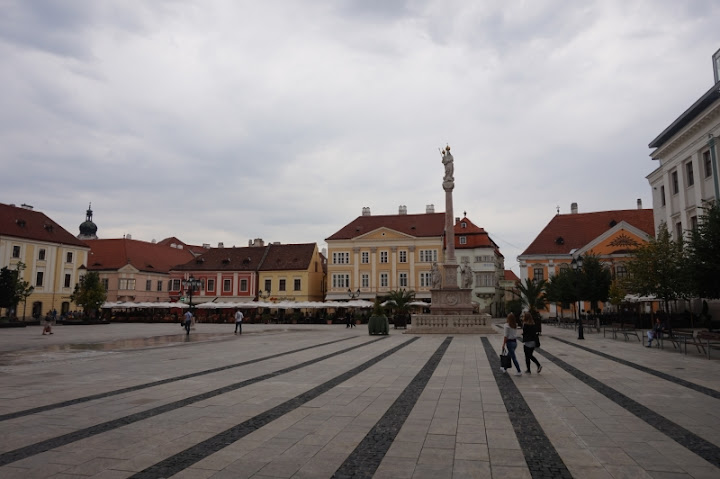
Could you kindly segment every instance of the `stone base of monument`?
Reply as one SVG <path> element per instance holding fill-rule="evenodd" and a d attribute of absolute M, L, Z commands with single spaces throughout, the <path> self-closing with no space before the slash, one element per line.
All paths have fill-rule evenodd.
<path fill-rule="evenodd" d="M 488 314 L 412 314 L 411 327 L 405 332 L 408 334 L 497 334 L 497 330 L 492 325 L 492 317 Z"/>

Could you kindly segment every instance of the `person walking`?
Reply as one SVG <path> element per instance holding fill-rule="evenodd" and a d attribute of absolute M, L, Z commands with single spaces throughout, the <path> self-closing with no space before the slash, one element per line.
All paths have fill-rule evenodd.
<path fill-rule="evenodd" d="M 507 317 L 507 321 L 503 329 L 503 349 L 507 348 L 508 354 L 517 371 L 514 375 L 521 376 L 522 374 L 515 352 L 517 344 L 517 322 L 514 314 L 510 313 Z M 503 372 L 507 373 L 507 370 L 503 368 Z"/>
<path fill-rule="evenodd" d="M 525 312 L 523 316 L 523 337 L 524 351 L 526 366 L 526 373 L 531 375 L 530 365 L 532 360 L 537 366 L 537 373 L 541 373 L 542 367 L 539 362 L 534 356 L 534 349 L 539 346 L 539 340 L 538 329 L 531 312 Z"/>
<path fill-rule="evenodd" d="M 193 318 L 193 314 L 189 309 L 184 315 L 184 326 L 186 331 L 186 335 L 189 336 L 191 326 Z"/>
<path fill-rule="evenodd" d="M 242 334 L 242 323 L 244 316 L 242 312 L 238 309 L 235 314 L 235 334 Z"/>

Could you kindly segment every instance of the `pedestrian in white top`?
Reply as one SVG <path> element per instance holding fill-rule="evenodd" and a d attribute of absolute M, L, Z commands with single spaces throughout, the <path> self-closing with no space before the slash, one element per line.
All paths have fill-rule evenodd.
<path fill-rule="evenodd" d="M 242 312 L 238 309 L 235 314 L 235 334 L 242 334 L 242 322 L 244 317 Z"/>

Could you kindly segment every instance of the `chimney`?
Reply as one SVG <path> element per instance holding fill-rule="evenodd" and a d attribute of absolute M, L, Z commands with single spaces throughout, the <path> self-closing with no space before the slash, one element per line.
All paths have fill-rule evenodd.
<path fill-rule="evenodd" d="M 371 216 L 371 212 L 370 207 L 363 207 L 362 210 L 362 216 Z"/>
<path fill-rule="evenodd" d="M 407 213 L 407 207 L 404 205 L 400 205 L 399 208 L 398 214 L 401 215 L 406 215 Z"/>
<path fill-rule="evenodd" d="M 460 219 L 460 217 L 455 217 L 455 223 L 459 223 Z"/>
<path fill-rule="evenodd" d="M 434 206 L 434 204 L 428 204 L 430 205 L 426 205 L 426 214 L 428 214 L 435 213 Z"/>
<path fill-rule="evenodd" d="M 639 197 L 637 200 L 637 209 L 642 209 L 642 201 Z"/>
<path fill-rule="evenodd" d="M 256 238 L 253 240 L 249 240 L 248 242 L 248 246 L 253 247 L 263 247 L 264 245 L 264 241 L 260 238 Z"/>
<path fill-rule="evenodd" d="M 578 212 L 578 205 L 576 202 L 572 202 L 574 203 L 571 203 L 571 214 L 577 214 Z"/>
<path fill-rule="evenodd" d="M 218 248 L 224 248 L 224 243 L 222 242 L 218 242 Z"/>
<path fill-rule="evenodd" d="M 131 240 L 132 238 L 131 234 L 127 233 L 129 234 L 126 234 L 126 239 Z"/>

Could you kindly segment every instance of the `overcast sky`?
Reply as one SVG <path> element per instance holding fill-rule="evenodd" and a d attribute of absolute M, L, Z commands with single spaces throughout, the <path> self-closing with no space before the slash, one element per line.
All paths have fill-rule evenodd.
<path fill-rule="evenodd" d="M 440 147 L 450 144 L 455 160 L 454 216 L 467 212 L 469 219 L 489 232 L 506 258 L 506 268 L 518 271 L 516 259 L 557 212 L 569 213 L 572 201 L 584 212 L 635 208 L 638 197 L 651 209 L 651 190 L 645 177 L 657 167 L 647 145 L 713 84 L 711 56 L 720 46 L 718 1 L 634 0 L 489 2 L 436 0 L 214 1 L 0 0 L 0 202 L 33 205 L 76 235 L 91 201 L 99 238 L 131 237 L 149 241 L 175 236 L 186 242 L 246 246 L 251 238 L 288 243 L 317 242 L 321 249 L 328 237 L 370 207 L 373 214 L 394 214 L 405 204 L 409 214 L 425 212 L 426 204 L 445 211 Z"/>

